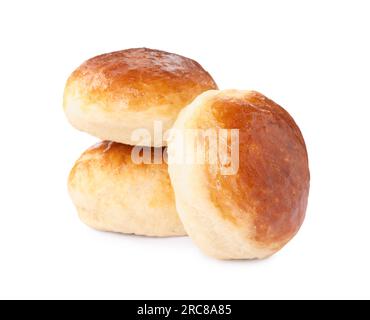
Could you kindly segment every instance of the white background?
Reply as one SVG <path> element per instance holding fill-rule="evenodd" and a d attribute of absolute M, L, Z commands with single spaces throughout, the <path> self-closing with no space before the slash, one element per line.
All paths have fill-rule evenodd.
<path fill-rule="evenodd" d="M 1 116 L 0 217 L 0 298 L 241 298 L 370 298 L 370 168 L 370 124 L 370 1 L 159 1 L 105 1 L 0 1 L 0 89 Z M 79 220 L 67 193 L 66 180 L 70 169 L 82 151 L 98 140 L 72 128 L 65 119 L 62 108 L 62 94 L 67 76 L 84 60 L 100 53 L 143 46 L 175 52 L 196 59 L 213 75 L 221 88 L 256 89 L 288 109 L 302 129 L 309 151 L 312 180 L 307 218 L 299 234 L 280 252 L 270 259 L 258 262 L 221 262 L 203 256 L 188 238 L 154 239 L 101 233 L 85 227 Z"/>

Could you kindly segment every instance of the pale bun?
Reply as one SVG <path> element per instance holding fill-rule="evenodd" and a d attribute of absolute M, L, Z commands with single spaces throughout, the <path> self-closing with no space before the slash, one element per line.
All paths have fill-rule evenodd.
<path fill-rule="evenodd" d="M 176 211 L 173 190 L 170 183 L 166 164 L 135 164 L 131 158 L 132 147 L 112 142 L 101 142 L 85 152 L 75 164 L 69 176 L 68 185 L 70 195 L 82 221 L 91 227 L 99 230 L 131 234 L 162 237 L 167 236 L 181 236 L 186 234 Z"/>

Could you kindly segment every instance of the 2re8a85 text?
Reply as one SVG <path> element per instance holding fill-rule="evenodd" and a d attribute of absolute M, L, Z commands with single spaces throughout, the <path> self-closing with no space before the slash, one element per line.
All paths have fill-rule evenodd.
<path fill-rule="evenodd" d="M 210 315 L 214 316 L 221 315 L 231 315 L 232 312 L 231 305 L 213 304 L 197 304 L 199 305 L 191 304 L 187 305 L 183 304 L 180 308 L 177 306 L 153 306 L 145 304 L 146 305 L 138 307 L 137 314 L 140 315 L 159 315 L 163 316 L 167 318 L 172 314 L 188 316 L 195 315 Z"/>

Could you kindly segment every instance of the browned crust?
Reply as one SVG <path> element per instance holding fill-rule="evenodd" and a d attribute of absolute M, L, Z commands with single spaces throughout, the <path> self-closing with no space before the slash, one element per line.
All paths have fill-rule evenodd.
<path fill-rule="evenodd" d="M 175 114 L 182 108 L 188 104 L 197 96 L 204 91 L 218 87 L 210 75 L 195 61 L 179 55 L 162 51 L 144 48 L 138 48 L 119 51 L 98 56 L 87 61 L 74 71 L 68 80 L 65 91 L 65 105 L 67 96 L 77 97 L 84 102 L 84 107 L 87 108 L 92 105 L 98 105 L 104 112 L 123 112 L 128 111 L 141 112 L 151 108 L 159 108 L 158 112 L 165 116 Z"/>
<path fill-rule="evenodd" d="M 233 176 L 220 175 L 220 171 L 208 166 L 207 177 L 212 201 L 220 210 L 224 218 L 235 224 L 241 225 L 247 220 L 253 224 L 253 240 L 262 245 L 279 248 L 292 238 L 300 227 L 304 219 L 307 203 L 310 176 L 309 172 L 307 151 L 303 137 L 298 127 L 291 116 L 282 108 L 271 100 L 259 93 L 252 91 L 234 95 L 221 93 L 215 96 L 199 109 L 191 122 L 199 128 L 209 128 L 216 127 L 228 129 L 240 129 L 240 168 L 237 174 Z"/>

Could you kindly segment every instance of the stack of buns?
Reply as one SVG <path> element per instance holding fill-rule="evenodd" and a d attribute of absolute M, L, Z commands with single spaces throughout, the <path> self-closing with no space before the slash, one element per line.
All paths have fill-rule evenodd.
<path fill-rule="evenodd" d="M 301 132 L 290 115 L 281 107 L 261 94 L 253 91 L 227 90 L 220 91 L 211 76 L 195 61 L 179 55 L 152 49 L 141 48 L 120 51 L 98 56 L 85 62 L 72 73 L 67 82 L 64 94 L 64 110 L 69 121 L 76 128 L 104 140 L 83 153 L 72 169 L 68 182 L 69 192 L 82 221 L 98 230 L 157 237 L 189 235 L 197 246 L 208 255 L 221 259 L 251 259 L 268 257 L 279 250 L 296 234 L 304 219 L 309 189 L 309 175 L 307 151 Z M 221 161 L 199 163 L 195 161 L 186 162 L 166 161 L 179 155 L 188 152 L 196 137 L 184 134 L 182 143 L 165 133 L 171 129 L 183 134 L 188 130 L 227 129 L 238 130 L 238 169 L 232 174 L 220 174 Z M 150 161 L 137 161 L 137 157 L 145 154 Z M 206 153 L 212 153 L 212 144 L 206 144 Z"/>

